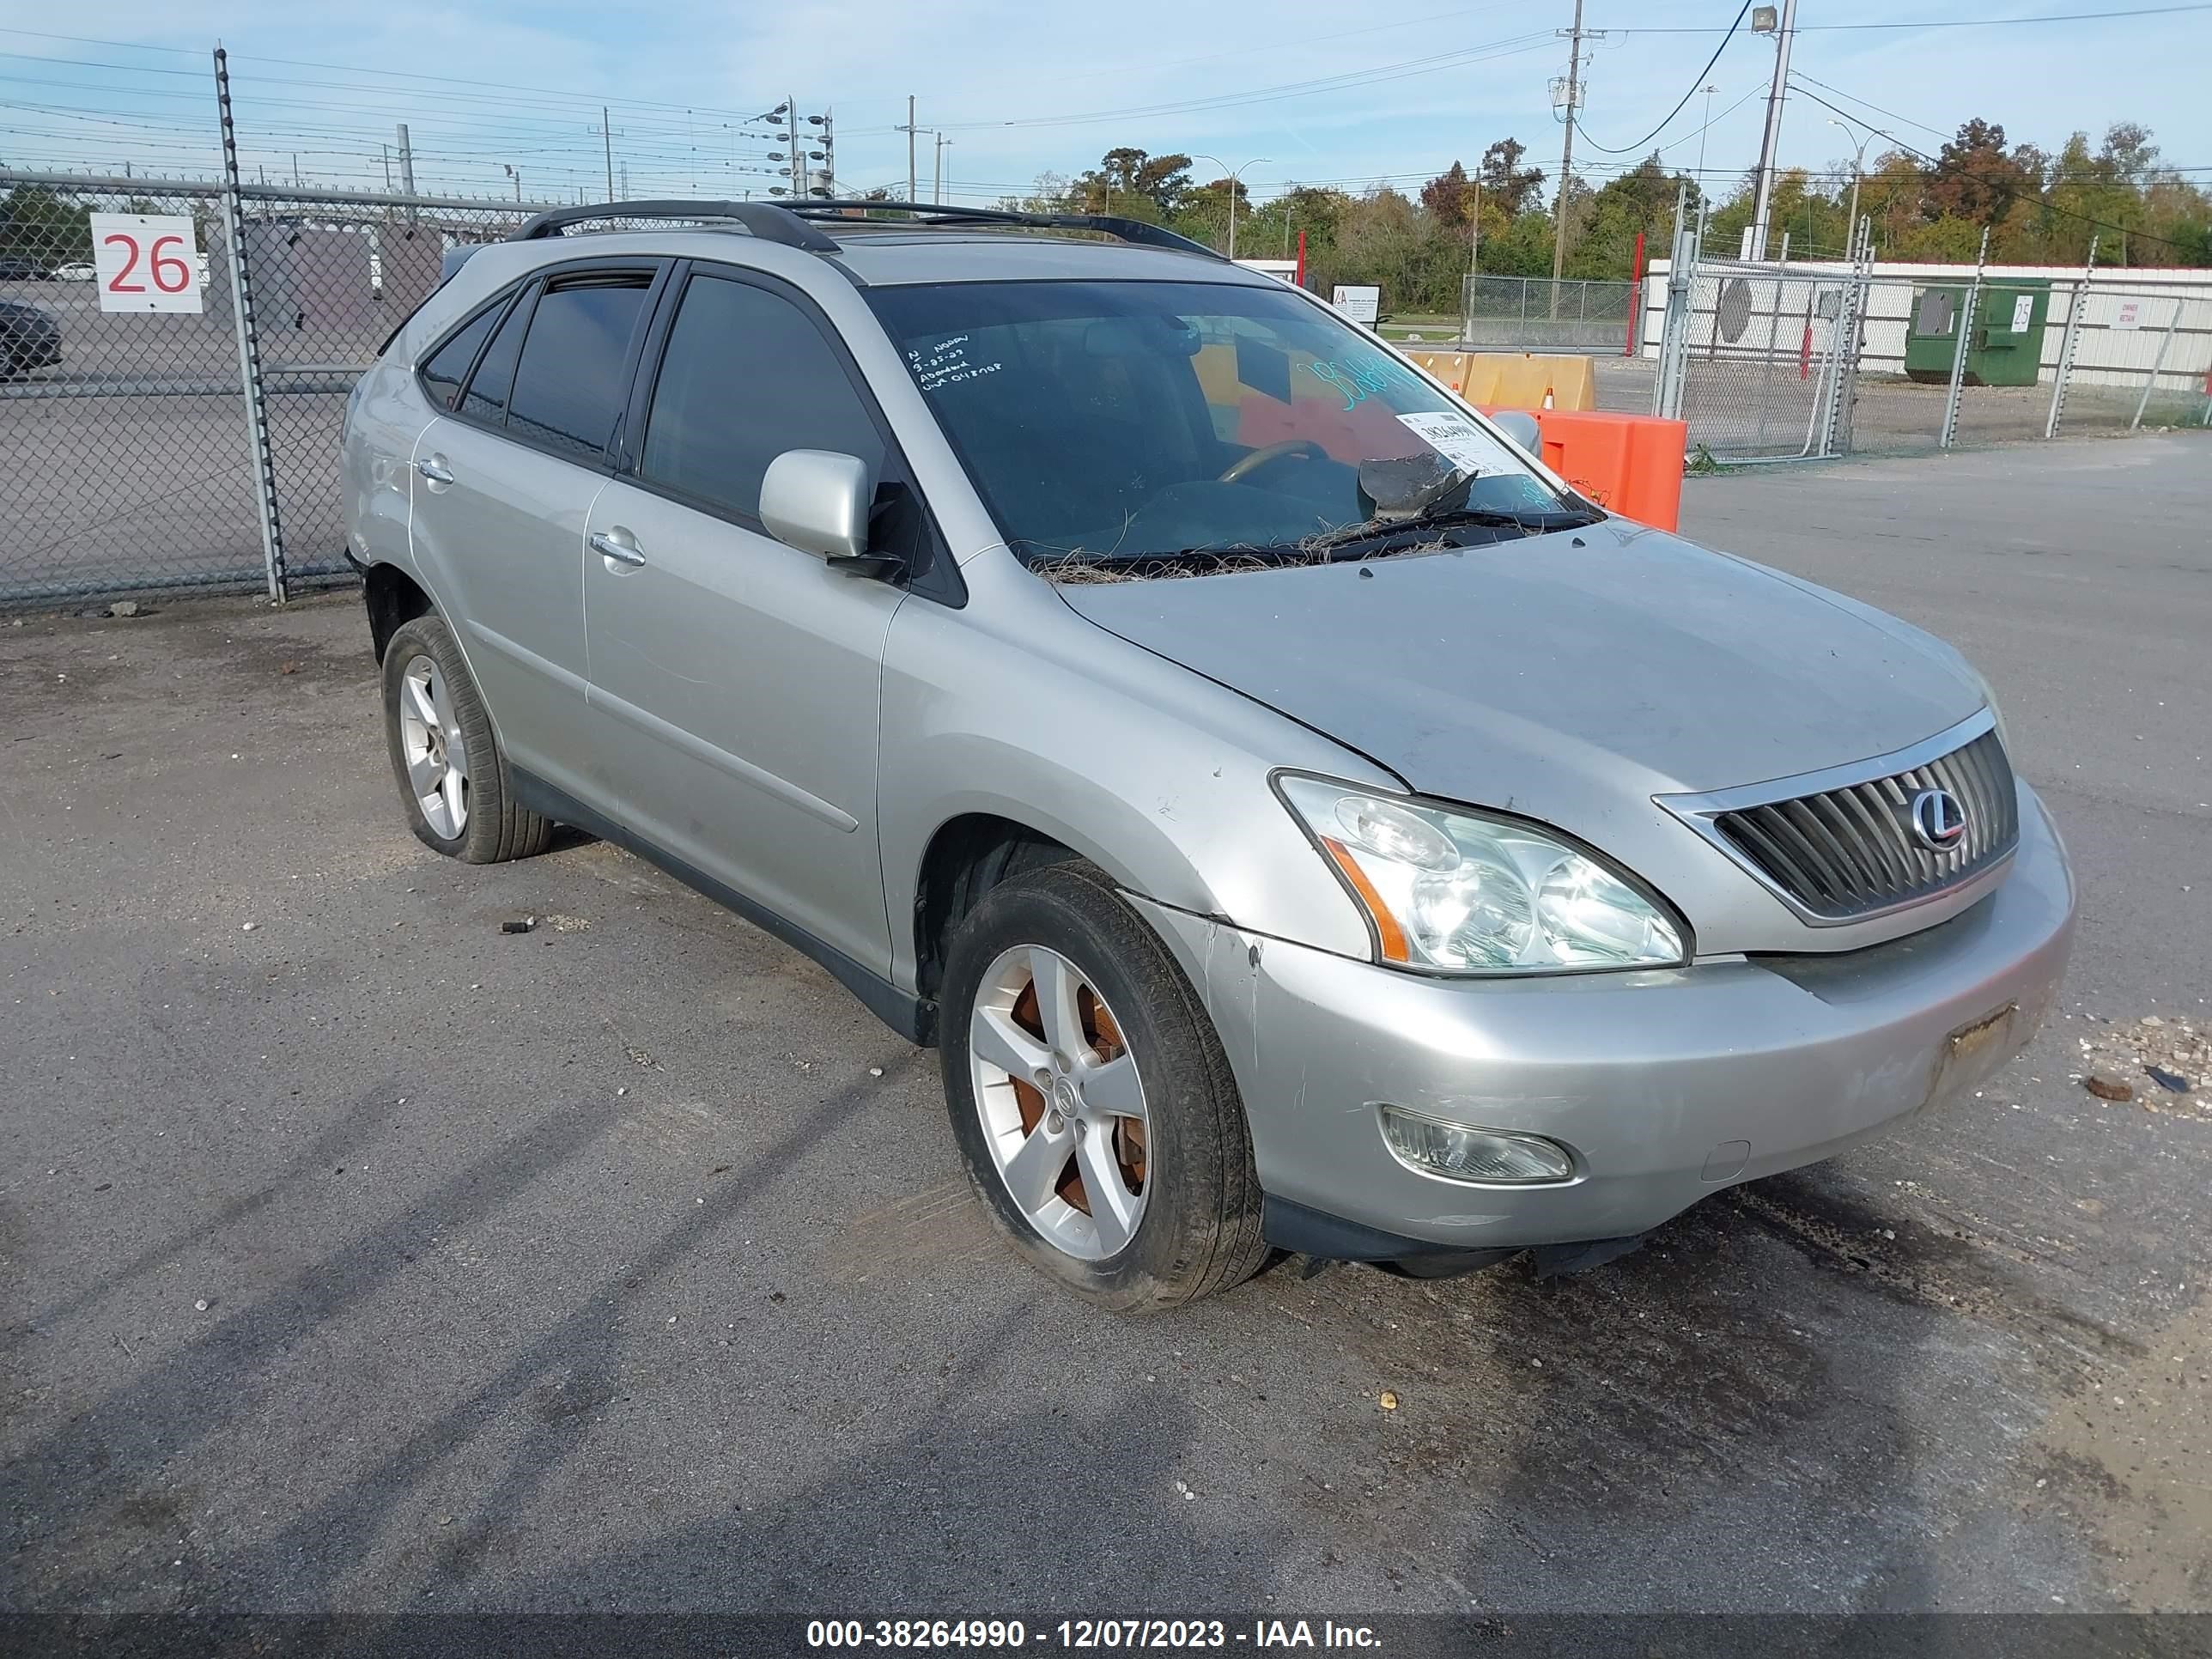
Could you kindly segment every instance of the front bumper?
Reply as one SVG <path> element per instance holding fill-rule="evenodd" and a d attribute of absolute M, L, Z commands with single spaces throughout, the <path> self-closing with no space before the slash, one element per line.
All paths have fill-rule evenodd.
<path fill-rule="evenodd" d="M 2070 946 L 2075 896 L 2063 848 L 2039 801 L 2021 784 L 2020 846 L 2002 884 L 1966 912 L 1925 931 L 1851 953 L 1705 961 L 1680 969 L 1510 980 L 1428 979 L 1277 940 L 1139 900 L 1203 996 L 1242 1088 L 1263 1191 L 1282 1200 L 1439 1250 L 1475 1250 L 1622 1237 L 1649 1230 L 1718 1188 L 1820 1160 L 1875 1136 L 1983 1079 L 2023 1047 L 2053 1001 Z M 1571 1183 L 1528 1187 L 1475 1185 L 1421 1174 L 1390 1155 L 1378 1129 L 1378 1102 L 1465 1125 L 1534 1132 L 1569 1146 L 1578 1160 Z"/>

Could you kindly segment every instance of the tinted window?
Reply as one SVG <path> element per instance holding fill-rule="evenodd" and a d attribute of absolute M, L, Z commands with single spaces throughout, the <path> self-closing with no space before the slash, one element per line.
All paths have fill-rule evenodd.
<path fill-rule="evenodd" d="M 473 375 L 470 377 L 459 406 L 462 412 L 494 423 L 503 422 L 525 331 L 529 325 L 532 307 L 526 295 L 508 311 Z"/>
<path fill-rule="evenodd" d="M 536 305 L 515 373 L 508 421 L 509 430 L 547 441 L 580 456 L 596 457 L 604 452 L 629 391 L 623 372 L 629 344 L 647 300 L 649 278 L 641 275 L 576 280 L 545 290 Z"/>
<path fill-rule="evenodd" d="M 758 287 L 702 276 L 689 283 L 670 335 L 648 416 L 641 471 L 647 477 L 688 495 L 749 514 L 757 514 L 761 482 L 769 461 L 793 448 L 824 449 L 857 455 L 879 474 L 883 459 L 882 439 L 838 358 L 805 313 L 787 300 Z"/>
<path fill-rule="evenodd" d="M 434 404 L 442 409 L 453 409 L 455 395 L 477 353 L 501 314 L 504 301 L 479 313 L 432 355 L 420 370 L 421 378 Z"/>

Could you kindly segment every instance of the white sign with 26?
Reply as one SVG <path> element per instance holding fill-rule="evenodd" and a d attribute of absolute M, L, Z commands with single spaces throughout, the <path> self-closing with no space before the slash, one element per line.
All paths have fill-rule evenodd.
<path fill-rule="evenodd" d="M 104 313 L 199 313 L 204 310 L 195 222 L 190 216 L 162 216 L 122 214 L 94 214 L 89 216 L 100 304 Z"/>

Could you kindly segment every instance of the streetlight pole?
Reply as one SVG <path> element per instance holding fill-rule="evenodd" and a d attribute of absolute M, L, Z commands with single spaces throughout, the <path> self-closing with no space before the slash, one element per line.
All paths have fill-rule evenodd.
<path fill-rule="evenodd" d="M 1193 158 L 1211 161 L 1224 169 L 1230 184 L 1228 199 L 1227 257 L 1233 261 L 1236 249 L 1236 208 L 1237 193 L 1241 188 L 1241 173 L 1253 166 L 1268 163 L 1272 158 L 1253 158 L 1235 169 L 1229 169 L 1226 163 L 1215 155 L 1203 155 Z"/>
<path fill-rule="evenodd" d="M 1847 249 L 1850 257 L 1856 257 L 1860 193 L 1863 153 L 1873 135 L 1870 131 L 1866 137 L 1859 140 L 1855 149 L 1852 184 L 1847 227 Z M 1845 131 L 1848 137 L 1856 130 L 1843 120 L 1831 118 L 1826 124 Z"/>
<path fill-rule="evenodd" d="M 1777 53 L 1759 165 L 1751 236 L 1750 258 L 1754 260 L 1765 259 L 1779 136 L 1784 104 L 1797 0 L 1782 0 L 1777 43 Z M 1754 29 L 1762 20 L 1754 18 Z"/>

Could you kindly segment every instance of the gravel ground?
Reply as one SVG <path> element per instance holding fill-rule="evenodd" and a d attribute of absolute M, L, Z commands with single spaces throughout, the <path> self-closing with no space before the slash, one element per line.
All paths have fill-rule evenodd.
<path fill-rule="evenodd" d="M 133 621 L 0 623 L 0 1025 L 12 1090 L 0 1152 L 0 1613 L 749 1610 L 792 1615 L 1322 1614 L 2212 1609 L 2212 1250 L 2203 1225 L 2212 1117 L 2097 1099 L 2070 1078 L 2104 1022 L 2205 1019 L 2211 984 L 2212 444 L 2176 436 L 1691 481 L 1687 532 L 1818 579 L 1946 633 L 1991 676 L 2023 770 L 2045 791 L 2078 862 L 2086 912 L 2061 1016 L 1985 1091 L 1840 1162 L 1717 1195 L 1605 1270 L 1539 1284 L 1522 1264 L 1443 1284 L 1283 1267 L 1176 1316 L 1123 1321 L 1072 1304 L 995 1245 L 955 1165 L 933 1070 L 807 963 L 635 860 L 581 839 L 531 862 L 480 870 L 439 860 L 404 833 L 380 744 L 372 664 L 356 602 L 176 604 Z"/>

